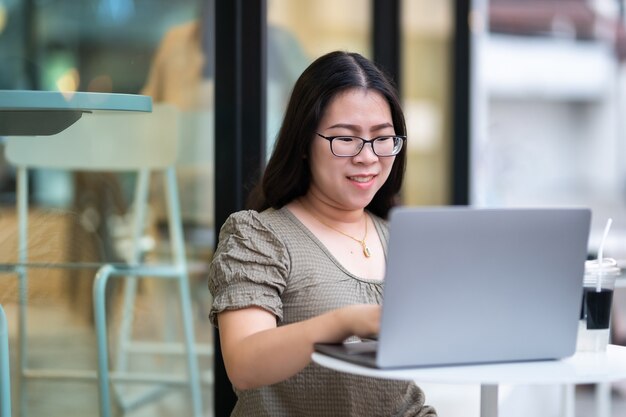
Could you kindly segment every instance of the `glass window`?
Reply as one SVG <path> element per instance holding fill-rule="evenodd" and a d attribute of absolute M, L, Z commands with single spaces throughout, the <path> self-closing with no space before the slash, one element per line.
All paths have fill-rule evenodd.
<path fill-rule="evenodd" d="M 178 178 L 191 278 L 197 341 L 207 347 L 201 349 L 201 374 L 210 375 L 212 371 L 212 328 L 207 319 L 210 300 L 204 269 L 213 246 L 213 152 L 213 0 L 0 0 L 0 89 L 52 90 L 149 94 L 156 103 L 167 103 L 178 107 L 185 121 L 179 157 Z M 128 245 L 130 233 L 130 217 L 121 213 L 130 206 L 134 185 L 134 175 L 81 173 L 71 175 L 59 171 L 41 170 L 31 176 L 30 259 L 36 262 L 121 260 Z M 65 366 L 78 369 L 93 369 L 95 350 L 93 334 L 91 295 L 94 270 L 70 272 L 43 268 L 29 271 L 29 334 L 31 338 L 29 359 L 46 367 Z M 176 289 L 165 289 L 147 280 L 140 283 L 138 307 L 135 311 L 135 337 L 153 340 L 181 341 Z M 92 415 L 97 413 L 98 399 L 94 382 L 72 383 L 43 381 L 28 385 L 28 414 L 53 416 L 74 413 Z M 0 153 L 0 239 L 3 248 L 0 262 L 15 261 L 17 250 L 14 172 Z M 153 174 L 149 222 L 143 243 L 147 258 L 169 257 L 169 245 L 161 231 L 165 213 L 161 178 Z M 181 415 L 191 415 L 187 390 L 181 390 L 144 406 L 153 414 L 176 408 Z M 5 274 L 0 280 L 0 302 L 6 307 L 9 317 L 16 317 L 17 284 L 13 274 Z M 156 366 L 144 357 L 139 367 L 154 365 L 154 371 L 177 372 L 182 362 L 169 355 L 158 357 Z M 120 317 L 111 307 L 111 336 L 115 340 Z M 203 387 L 204 407 L 210 410 L 212 390 L 206 383 Z M 112 281 L 110 307 L 122 304 Z M 142 393 L 142 387 L 134 386 L 129 396 Z M 68 337 L 73 341 L 71 353 L 66 351 Z M 70 393 L 72 401 L 57 401 Z M 17 320 L 9 326 L 17 333 Z"/>
<path fill-rule="evenodd" d="M 214 62 L 212 41 L 213 37 L 212 0 L 184 0 L 177 2 L 142 0 L 44 0 L 38 1 L 0 0 L 0 88 L 127 93 L 140 93 L 152 96 L 154 103 L 170 103 L 184 111 L 205 113 L 197 118 L 206 124 L 186 130 L 210 132 L 213 94 L 212 83 Z M 212 158 L 212 141 L 208 140 L 203 143 L 182 143 L 180 174 L 183 214 L 187 222 L 210 226 L 212 209 L 211 174 L 206 171 L 212 164 L 186 164 L 189 156 L 206 155 L 206 161 Z M 62 173 L 45 171 L 35 176 L 33 187 L 35 203 L 59 207 L 70 206 L 75 191 L 72 179 Z M 6 175 L 0 177 L 0 187 L 7 189 L 4 198 L 11 199 L 13 185 L 11 168 L 5 167 Z M 120 178 L 120 192 L 125 196 L 132 192 L 132 181 Z M 162 216 L 163 207 L 155 207 L 156 215 Z"/>
<path fill-rule="evenodd" d="M 370 15 L 371 5 L 369 0 L 348 0 L 339 2 L 332 0 L 309 1 L 305 0 L 268 0 L 268 57 L 267 152 L 268 158 L 271 153 L 293 85 L 304 69 L 317 57 L 334 50 L 344 50 L 357 52 L 371 58 L 370 43 L 371 36 L 370 32 L 371 28 Z"/>
<path fill-rule="evenodd" d="M 453 2 L 449 0 L 406 0 L 401 3 L 402 29 L 402 96 L 408 131 L 408 160 L 403 191 L 404 203 L 410 205 L 443 205 L 448 203 L 448 198 L 451 169 L 449 160 L 451 137 L 451 75 Z"/>
<path fill-rule="evenodd" d="M 407 120 L 409 157 L 402 198 L 406 204 L 446 204 L 448 200 L 450 128 L 451 117 L 449 109 L 450 91 L 450 48 L 452 36 L 452 3 L 448 0 L 406 0 L 401 3 L 402 45 L 402 97 Z M 338 2 L 327 0 L 312 2 L 304 0 L 269 0 L 268 8 L 268 156 L 272 148 L 292 86 L 299 75 L 312 60 L 329 51 L 338 49 L 356 51 L 372 59 L 371 40 L 371 2 L 366 0 L 353 0 Z"/>
<path fill-rule="evenodd" d="M 473 203 L 482 206 L 586 206 L 592 208 L 593 216 L 590 248 L 597 249 L 603 228 L 610 216 L 614 221 L 606 250 L 614 256 L 624 256 L 626 249 L 622 242 L 626 232 L 625 173 L 621 159 L 624 155 L 624 124 L 620 115 L 624 113 L 624 47 L 626 39 L 619 1 L 545 1 L 516 2 L 501 0 L 478 2 L 473 27 L 476 43 L 473 115 L 471 198 Z"/>

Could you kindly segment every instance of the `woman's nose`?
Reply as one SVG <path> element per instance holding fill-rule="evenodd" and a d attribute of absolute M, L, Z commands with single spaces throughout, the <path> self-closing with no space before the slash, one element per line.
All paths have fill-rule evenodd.
<path fill-rule="evenodd" d="M 362 149 L 361 150 L 354 158 L 358 161 L 365 162 L 373 162 L 378 160 L 378 156 L 374 153 L 373 146 L 373 142 L 365 142 Z"/>

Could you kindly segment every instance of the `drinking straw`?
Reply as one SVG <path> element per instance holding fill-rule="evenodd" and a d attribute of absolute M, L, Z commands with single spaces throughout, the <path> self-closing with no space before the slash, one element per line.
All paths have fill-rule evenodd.
<path fill-rule="evenodd" d="M 612 223 L 612 218 L 609 218 L 605 227 L 600 245 L 598 253 L 598 260 L 599 274 L 596 287 L 596 292 L 601 292 L 601 280 L 603 269 L 603 250 L 605 242 L 607 236 Z"/>

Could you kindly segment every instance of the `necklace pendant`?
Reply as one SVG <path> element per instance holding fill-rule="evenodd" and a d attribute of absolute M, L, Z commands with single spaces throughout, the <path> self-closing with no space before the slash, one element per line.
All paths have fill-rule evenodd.
<path fill-rule="evenodd" d="M 363 253 L 365 257 L 369 258 L 371 255 L 370 251 L 366 244 L 364 242 L 362 245 L 363 249 Z"/>

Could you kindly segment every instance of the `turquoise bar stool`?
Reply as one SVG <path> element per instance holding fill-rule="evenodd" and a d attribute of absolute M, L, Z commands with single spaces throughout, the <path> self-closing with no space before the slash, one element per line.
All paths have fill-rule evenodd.
<path fill-rule="evenodd" d="M 99 408 L 101 417 L 109 417 L 113 398 L 123 409 L 129 408 L 125 405 L 123 389 L 130 383 L 155 386 L 134 403 L 139 404 L 160 398 L 162 390 L 182 386 L 189 388 L 191 408 L 195 417 L 203 415 L 199 372 L 183 234 L 176 179 L 176 163 L 181 129 L 179 124 L 180 112 L 170 105 L 155 105 L 152 112 L 140 114 L 121 111 L 87 112 L 74 124 L 54 135 L 43 137 L 7 137 L 6 158 L 17 168 L 17 184 L 19 252 L 18 262 L 14 266 L 1 265 L 3 271 L 16 273 L 19 278 L 20 301 L 18 319 L 18 357 L 20 397 L 20 414 L 25 415 L 24 379 L 40 378 L 55 379 L 93 379 L 99 382 L 100 403 Z M 28 171 L 35 168 L 51 168 L 72 171 L 136 172 L 136 180 L 133 204 L 132 244 L 125 264 L 77 264 L 67 265 L 35 264 L 28 258 Z M 96 323 L 98 362 L 97 372 L 62 369 L 29 369 L 26 331 L 28 268 L 101 268 L 94 282 L 94 304 Z M 132 345 L 133 308 L 139 279 L 169 280 L 177 284 L 183 340 L 180 344 L 186 371 L 179 376 L 166 372 L 139 373 L 131 369 L 128 347 Z M 145 232 L 151 173 L 161 173 L 164 183 L 172 258 L 149 265 L 142 263 L 144 252 L 140 244 Z M 109 276 L 124 279 L 124 298 L 117 347 L 114 351 L 117 359 L 111 371 L 109 367 L 109 339 L 105 310 L 106 286 Z M 135 349 L 132 354 L 154 354 L 171 348 L 160 342 L 142 351 Z M 116 397 L 111 398 L 110 387 L 115 387 Z"/>

